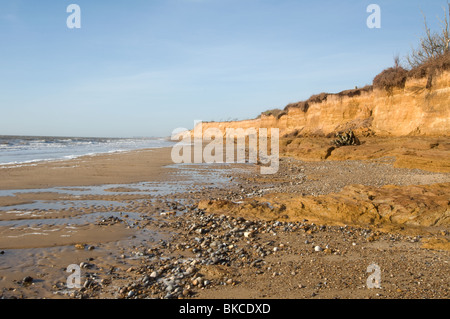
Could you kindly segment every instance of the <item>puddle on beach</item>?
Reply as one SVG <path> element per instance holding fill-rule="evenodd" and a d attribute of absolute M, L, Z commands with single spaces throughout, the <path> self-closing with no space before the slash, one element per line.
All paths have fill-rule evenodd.
<path fill-rule="evenodd" d="M 127 184 L 112 184 L 97 186 L 75 187 L 57 187 L 42 189 L 0 190 L 0 197 L 28 194 L 55 193 L 55 195 L 63 195 L 69 199 L 61 200 L 35 200 L 30 203 L 12 205 L 0 207 L 0 226 L 8 226 L 38 224 L 56 225 L 92 223 L 100 217 L 119 217 L 123 213 L 131 216 L 140 214 L 127 211 L 120 211 L 124 208 L 129 204 L 118 197 L 122 195 L 148 195 L 148 200 L 162 198 L 167 195 L 181 194 L 211 187 L 226 186 L 230 181 L 226 170 L 219 169 L 225 167 L 236 170 L 240 168 L 230 168 L 229 164 L 176 164 L 168 166 L 177 169 L 166 182 L 147 182 Z M 96 200 L 84 199 L 83 196 L 117 196 L 118 200 Z M 69 210 L 80 211 L 73 216 L 58 218 L 57 212 Z M 182 202 L 184 198 L 180 197 L 177 201 Z M 9 216 L 3 219 L 2 216 Z"/>
<path fill-rule="evenodd" d="M 78 201 L 74 200 L 70 201 L 47 201 L 38 200 L 33 203 L 22 204 L 18 205 L 13 205 L 5 207 L 0 207 L 0 211 L 5 211 L 12 214 L 17 213 L 19 217 L 21 212 L 24 214 L 31 214 L 35 211 L 62 210 L 73 208 L 104 208 L 121 207 L 127 204 L 116 201 L 98 200 L 86 200 Z"/>
<path fill-rule="evenodd" d="M 207 185 L 224 186 L 231 180 L 225 175 L 228 175 L 227 169 L 223 170 L 224 167 L 234 171 L 243 171 L 243 168 L 231 167 L 230 164 L 174 164 L 166 167 L 178 169 L 169 176 L 168 180 L 163 182 L 146 182 L 127 184 L 110 184 L 97 186 L 75 187 L 59 187 L 35 189 L 0 190 L 0 197 L 9 196 L 13 196 L 16 194 L 39 193 L 54 193 L 75 196 L 81 196 L 92 195 L 96 196 L 117 194 L 138 195 L 147 194 L 153 196 L 161 196 L 187 192 L 196 190 L 200 187 Z"/>
<path fill-rule="evenodd" d="M 114 218 L 122 220 L 129 226 L 133 226 L 133 220 L 141 220 L 142 218 L 141 214 L 137 213 L 128 212 L 124 213 L 120 212 L 102 212 L 98 213 L 91 213 L 77 216 L 69 218 L 33 219 L 26 219 L 14 220 L 0 221 L 0 226 L 16 227 L 21 226 L 30 226 L 38 227 L 42 225 L 65 225 L 69 226 L 74 225 L 79 225 L 95 223 L 102 223 L 103 220 L 110 218 Z M 32 213 L 30 212 L 24 212 L 21 214 Z"/>

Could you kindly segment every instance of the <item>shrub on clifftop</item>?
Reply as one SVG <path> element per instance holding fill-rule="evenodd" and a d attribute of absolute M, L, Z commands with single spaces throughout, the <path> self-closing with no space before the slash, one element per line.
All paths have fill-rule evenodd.
<path fill-rule="evenodd" d="M 396 59 L 396 66 L 392 67 L 385 70 L 375 77 L 373 84 L 374 88 L 383 89 L 390 92 L 394 88 L 404 88 L 408 74 L 408 71 L 401 67 L 398 63 L 398 59 Z"/>

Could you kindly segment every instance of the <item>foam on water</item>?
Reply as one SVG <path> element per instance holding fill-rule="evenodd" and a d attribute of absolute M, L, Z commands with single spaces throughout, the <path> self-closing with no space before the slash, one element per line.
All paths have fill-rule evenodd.
<path fill-rule="evenodd" d="M 81 156 L 120 152 L 142 149 L 168 147 L 175 143 L 165 138 L 71 138 L 49 137 L 0 136 L 0 165 L 6 165 L 29 164 L 42 161 L 63 160 L 76 158 Z"/>

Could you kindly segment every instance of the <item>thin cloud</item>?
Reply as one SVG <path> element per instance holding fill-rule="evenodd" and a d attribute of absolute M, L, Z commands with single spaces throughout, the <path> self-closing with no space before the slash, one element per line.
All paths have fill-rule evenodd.
<path fill-rule="evenodd" d="M 1 18 L 3 21 L 9 22 L 13 23 L 11 22 L 16 22 L 18 21 L 18 17 L 15 14 L 9 13 L 8 14 L 2 15 Z"/>

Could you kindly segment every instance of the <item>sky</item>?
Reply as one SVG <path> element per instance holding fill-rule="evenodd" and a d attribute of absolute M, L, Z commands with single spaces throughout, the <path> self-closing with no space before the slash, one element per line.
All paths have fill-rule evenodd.
<path fill-rule="evenodd" d="M 423 12 L 433 30 L 437 30 L 446 0 L 321 0 L 311 1 L 289 0 L 135 0 L 131 1 L 55 0 L 0 0 L 0 135 L 80 136 L 99 137 L 133 137 L 168 136 L 177 128 L 192 128 L 195 120 L 220 121 L 254 118 L 266 110 L 285 107 L 289 103 L 304 100 L 320 92 L 334 93 L 372 83 L 373 78 L 384 69 L 393 65 L 395 55 L 406 56 L 423 33 Z M 370 14 L 366 8 L 373 3 L 381 7 L 381 28 L 368 28 L 366 21 Z M 72 14 L 66 10 L 71 3 L 80 7 L 81 28 L 68 28 L 67 18 Z"/>

